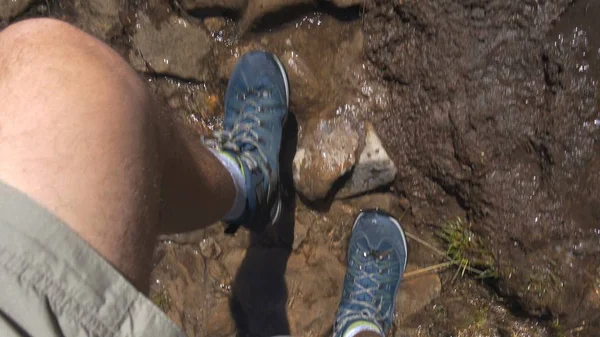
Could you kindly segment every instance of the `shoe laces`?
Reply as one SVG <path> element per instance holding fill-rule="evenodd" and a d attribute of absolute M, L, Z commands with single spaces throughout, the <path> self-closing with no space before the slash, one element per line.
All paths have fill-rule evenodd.
<path fill-rule="evenodd" d="M 389 308 L 384 313 L 384 304 L 388 305 L 390 301 L 393 301 L 393 292 L 381 288 L 382 286 L 395 281 L 386 271 L 399 263 L 389 258 L 393 250 L 391 249 L 380 252 L 376 250 L 371 250 L 363 249 L 360 244 L 357 244 L 358 248 L 357 254 L 350 256 L 353 260 L 354 266 L 348 268 L 348 272 L 352 275 L 354 288 L 350 294 L 349 300 L 343 307 L 337 315 L 336 326 L 340 328 L 344 327 L 348 322 L 358 320 L 366 320 L 380 324 L 388 314 Z M 358 297 L 364 294 L 368 295 L 374 301 L 359 300 Z"/>
<path fill-rule="evenodd" d="M 240 160 L 252 171 L 257 168 L 268 178 L 270 174 L 266 164 L 268 162 L 267 157 L 263 151 L 259 141 L 259 135 L 256 129 L 261 126 L 261 121 L 259 114 L 264 107 L 264 102 L 259 102 L 263 99 L 270 96 L 270 92 L 266 89 L 260 87 L 250 90 L 238 96 L 244 103 L 242 108 L 231 130 L 222 130 L 213 132 L 212 138 L 205 139 L 205 144 L 219 151 L 229 151 L 234 153 L 239 156 Z"/>

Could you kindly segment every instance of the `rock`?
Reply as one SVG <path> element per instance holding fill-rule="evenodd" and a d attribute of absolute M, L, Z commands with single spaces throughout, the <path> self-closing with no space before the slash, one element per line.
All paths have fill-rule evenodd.
<path fill-rule="evenodd" d="M 205 265 L 202 257 L 189 246 L 163 245 L 164 255 L 153 269 L 151 279 L 158 280 L 151 285 L 150 298 L 155 300 L 155 303 L 160 305 L 165 312 L 174 323 L 183 329 L 187 336 L 198 336 L 204 325 L 196 319 L 202 316 L 205 309 L 202 306 L 208 298 L 204 281 L 206 278 Z"/>
<path fill-rule="evenodd" d="M 398 203 L 399 203 L 399 206 L 404 210 L 408 210 L 410 207 L 410 201 L 406 198 L 401 198 Z"/>
<path fill-rule="evenodd" d="M 199 244 L 201 253 L 205 258 L 214 259 L 218 258 L 221 254 L 221 252 L 222 252 L 220 247 L 211 236 L 202 240 Z"/>
<path fill-rule="evenodd" d="M 293 162 L 293 173 L 296 189 L 305 197 L 310 200 L 324 199 L 328 194 L 334 183 L 354 166 L 359 153 L 364 131 L 361 125 L 343 117 L 338 117 L 328 120 L 320 120 L 308 124 L 301 134 L 301 140 Z"/>
<path fill-rule="evenodd" d="M 322 336 L 331 335 L 331 327 L 334 320 L 337 307 L 339 303 L 346 266 L 340 263 L 327 246 L 317 246 L 311 256 L 307 258 L 301 254 L 292 254 L 289 259 L 285 278 L 288 290 L 288 302 L 287 309 L 290 325 L 290 336 Z"/>
<path fill-rule="evenodd" d="M 233 249 L 235 250 L 226 251 L 224 255 L 221 260 L 223 264 L 227 270 L 228 274 L 233 277 L 237 274 L 238 270 L 242 263 L 246 255 L 246 249 Z"/>
<path fill-rule="evenodd" d="M 226 23 L 226 19 L 223 17 L 208 17 L 203 20 L 204 26 L 208 29 L 211 34 L 215 34 L 222 30 L 225 27 Z"/>
<path fill-rule="evenodd" d="M 255 22 L 263 17 L 267 14 L 276 12 L 288 8 L 292 8 L 296 6 L 307 5 L 314 5 L 315 0 L 222 0 L 180 0 L 180 4 L 182 8 L 188 11 L 200 10 L 204 9 L 211 10 L 217 8 L 230 11 L 237 12 L 241 17 L 238 23 L 238 29 L 242 34 L 249 30 Z M 365 0 L 331 0 L 335 6 L 343 8 L 362 4 Z"/>
<path fill-rule="evenodd" d="M 207 271 L 209 276 L 219 284 L 225 285 L 229 285 L 231 282 L 231 277 L 227 270 L 220 261 L 209 260 L 211 261 L 207 261 Z"/>
<path fill-rule="evenodd" d="M 77 14 L 74 24 L 83 30 L 101 40 L 106 41 L 119 34 L 121 34 L 123 27 L 119 14 L 121 4 L 120 0 L 76 0 L 74 3 L 74 9 Z"/>
<path fill-rule="evenodd" d="M 237 11 L 242 9 L 246 6 L 247 0 L 182 0 L 179 2 L 185 10 L 192 10 L 206 8 L 204 9 L 220 8 L 232 10 Z"/>
<path fill-rule="evenodd" d="M 398 208 L 398 197 L 391 193 L 372 193 L 342 201 L 342 202 L 347 203 L 352 207 L 353 214 L 355 210 L 378 209 L 376 208 L 382 209 L 388 212 L 392 213 L 392 211 Z"/>
<path fill-rule="evenodd" d="M 208 312 L 207 322 L 210 324 L 206 324 L 206 336 L 223 337 L 231 335 L 235 332 L 235 323 L 231 316 L 231 311 L 227 299 L 223 298 L 218 301 Z"/>
<path fill-rule="evenodd" d="M 239 60 L 239 58 L 249 52 L 256 50 L 264 50 L 257 41 L 250 41 L 249 43 L 241 45 L 235 46 L 232 50 L 228 50 L 224 53 L 220 48 L 216 48 L 215 52 L 215 56 L 219 61 L 217 65 L 218 69 L 217 72 L 219 79 L 220 79 L 226 82 L 228 81 L 235 67 Z"/>
<path fill-rule="evenodd" d="M 0 3 L 0 20 L 4 21 L 5 20 L 9 20 L 21 14 L 32 4 L 33 0 L 2 0 Z"/>
<path fill-rule="evenodd" d="M 331 2 L 335 4 L 335 6 L 343 8 L 364 4 L 364 0 L 331 0 Z"/>
<path fill-rule="evenodd" d="M 269 0 L 248 0 L 242 16 L 238 23 L 238 31 L 242 34 L 248 31 L 256 21 L 267 15 L 265 14 L 273 13 L 285 8 L 292 8 L 299 5 L 306 4 L 313 4 L 313 0 L 275 0 L 277 1 Z"/>
<path fill-rule="evenodd" d="M 129 55 L 130 60 L 134 68 L 140 71 L 176 76 L 188 80 L 203 82 L 208 80 L 212 68 L 207 63 L 212 47 L 212 40 L 204 30 L 180 17 L 171 16 L 166 22 L 162 23 L 160 27 L 156 27 L 145 14 L 138 14 L 137 29 L 133 36 L 133 47 Z"/>
<path fill-rule="evenodd" d="M 313 222 L 303 216 L 303 213 L 296 212 L 295 222 L 294 229 L 294 238 L 292 248 L 295 252 L 305 240 L 308 234 L 308 232 Z"/>
<path fill-rule="evenodd" d="M 396 299 L 396 309 L 401 321 L 416 313 L 420 312 L 424 308 L 440 295 L 441 291 L 441 282 L 439 276 L 436 274 L 425 274 L 413 277 L 403 280 L 400 287 L 400 292 Z"/>
<path fill-rule="evenodd" d="M 396 329 L 394 336 L 395 337 L 414 337 L 429 336 L 429 334 L 424 333 L 423 330 L 425 329 L 416 328 L 412 328 L 400 327 Z"/>
<path fill-rule="evenodd" d="M 331 98 L 335 96 L 327 82 L 322 80 L 316 76 L 314 71 L 303 57 L 300 56 L 297 52 L 287 51 L 281 57 L 282 64 L 285 66 L 290 82 L 293 89 L 290 93 L 295 115 L 300 119 L 305 118 L 310 114 L 314 114 L 315 110 L 322 111 L 327 105 L 333 103 Z M 294 102 L 301 102 L 297 106 Z"/>
<path fill-rule="evenodd" d="M 365 145 L 355 166 L 351 177 L 337 194 L 336 198 L 345 198 L 373 190 L 379 187 L 384 186 L 392 182 L 396 176 L 397 170 L 393 162 L 388 155 L 375 131 L 373 126 L 369 122 L 365 122 L 366 137 L 365 138 Z"/>

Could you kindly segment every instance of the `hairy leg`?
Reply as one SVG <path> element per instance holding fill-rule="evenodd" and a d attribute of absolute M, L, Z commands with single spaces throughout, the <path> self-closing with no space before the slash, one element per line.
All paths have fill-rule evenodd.
<path fill-rule="evenodd" d="M 215 157 L 180 127 L 177 121 L 160 112 L 145 85 L 119 55 L 101 42 L 65 23 L 49 19 L 35 19 L 17 23 L 0 32 L 0 94 L 3 102 L 0 113 L 0 180 L 22 191 L 58 216 L 112 264 L 140 290 L 147 290 L 150 262 L 161 213 L 166 230 L 199 228 L 222 218 L 231 206 L 235 192 L 230 175 Z"/>

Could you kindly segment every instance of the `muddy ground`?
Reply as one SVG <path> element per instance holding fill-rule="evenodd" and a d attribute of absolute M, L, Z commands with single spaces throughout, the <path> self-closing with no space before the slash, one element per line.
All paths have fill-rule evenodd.
<path fill-rule="evenodd" d="M 0 28 L 27 17 L 51 16 L 71 22 L 110 44 L 138 70 L 170 112 L 183 117 L 202 135 L 220 127 L 223 94 L 229 73 L 238 57 L 250 49 L 267 49 L 280 56 L 288 70 L 292 86 L 291 110 L 297 118 L 287 126 L 283 156 L 286 209 L 284 221 L 261 238 L 240 230 L 234 237 L 224 235 L 220 224 L 197 232 L 161 238 L 155 257 L 151 298 L 191 336 L 265 336 L 289 333 L 300 336 L 329 336 L 344 273 L 345 250 L 354 215 L 362 208 L 383 207 L 401 219 L 407 232 L 444 252 L 449 245 L 437 235 L 459 216 L 468 226 L 470 238 L 478 241 L 477 252 L 464 252 L 473 266 L 492 271 L 486 280 L 453 267 L 414 275 L 404 280 L 398 302 L 394 336 L 597 336 L 600 332 L 600 149 L 600 124 L 598 90 L 600 46 L 600 2 L 592 0 L 363 1 L 213 1 L 209 0 L 149 1 L 90 0 L 50 1 L 20 0 L 0 2 Z M 309 202 L 295 192 L 290 166 L 297 145 L 322 121 L 334 118 L 357 123 L 367 120 L 373 124 L 398 171 L 395 182 L 374 192 L 349 199 Z M 409 239 L 409 272 L 447 261 L 414 239 Z M 485 265 L 479 264 L 473 254 L 486 255 Z M 314 168 L 317 179 L 324 168 Z"/>

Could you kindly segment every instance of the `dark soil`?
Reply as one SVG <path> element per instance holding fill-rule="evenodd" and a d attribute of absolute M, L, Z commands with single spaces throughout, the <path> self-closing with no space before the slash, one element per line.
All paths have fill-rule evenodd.
<path fill-rule="evenodd" d="M 598 336 L 600 302 L 598 292 L 600 252 L 600 156 L 600 131 L 597 95 L 599 4 L 593 1 L 477 1 L 374 1 L 368 2 L 365 15 L 366 55 L 372 63 L 371 73 L 391 88 L 392 109 L 375 114 L 375 121 L 400 171 L 394 186 L 417 207 L 427 211 L 422 214 L 422 225 L 439 225 L 439 214 L 448 214 L 447 195 L 451 196 L 467 213 L 474 232 L 480 236 L 495 256 L 499 278 L 489 285 L 511 303 L 510 308 L 516 314 L 553 322 L 571 335 Z"/>

